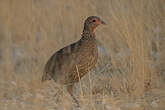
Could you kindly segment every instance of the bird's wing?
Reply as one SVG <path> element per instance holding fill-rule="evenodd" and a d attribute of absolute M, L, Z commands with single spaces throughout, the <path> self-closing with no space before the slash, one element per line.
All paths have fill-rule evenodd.
<path fill-rule="evenodd" d="M 77 55 L 77 53 L 80 48 L 80 44 L 81 43 L 78 42 L 74 43 L 61 49 L 52 55 L 51 57 L 46 64 L 44 69 L 44 73 L 42 77 L 42 81 L 48 80 L 55 76 L 59 78 L 60 77 L 65 75 L 62 74 L 67 74 L 72 67 L 78 59 L 77 58 L 78 53 Z"/>

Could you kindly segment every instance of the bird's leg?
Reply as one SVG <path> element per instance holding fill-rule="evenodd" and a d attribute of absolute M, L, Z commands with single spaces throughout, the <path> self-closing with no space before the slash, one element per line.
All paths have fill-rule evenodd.
<path fill-rule="evenodd" d="M 71 84 L 72 85 L 67 85 L 67 90 L 72 97 L 73 95 L 73 85 Z"/>
<path fill-rule="evenodd" d="M 72 97 L 75 102 L 77 105 L 77 107 L 80 107 L 80 105 L 78 101 L 74 95 L 73 94 L 73 84 L 69 85 L 67 85 L 67 90 Z"/>

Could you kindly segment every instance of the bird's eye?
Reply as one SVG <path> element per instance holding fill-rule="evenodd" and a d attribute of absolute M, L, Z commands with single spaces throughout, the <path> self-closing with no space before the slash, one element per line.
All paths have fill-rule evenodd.
<path fill-rule="evenodd" d="M 92 22 L 96 22 L 96 20 L 92 20 Z"/>

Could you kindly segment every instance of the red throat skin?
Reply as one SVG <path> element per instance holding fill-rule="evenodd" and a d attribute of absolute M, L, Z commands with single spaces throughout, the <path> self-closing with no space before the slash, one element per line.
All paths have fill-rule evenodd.
<path fill-rule="evenodd" d="M 92 28 L 92 33 L 93 33 L 96 27 L 94 25 Z"/>

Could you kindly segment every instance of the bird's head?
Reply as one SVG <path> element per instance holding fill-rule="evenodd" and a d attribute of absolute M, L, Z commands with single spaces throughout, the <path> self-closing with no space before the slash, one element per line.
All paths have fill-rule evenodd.
<path fill-rule="evenodd" d="M 101 24 L 107 24 L 105 22 L 98 17 L 96 16 L 92 16 L 88 17 L 85 21 L 84 26 L 84 30 L 87 30 L 93 33 L 97 26 L 99 26 Z"/>

